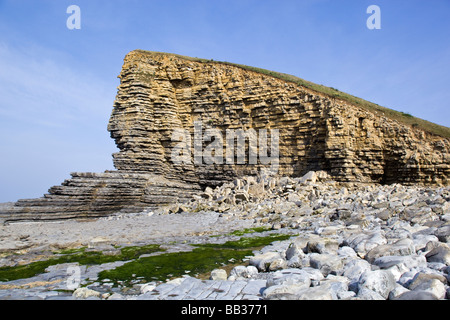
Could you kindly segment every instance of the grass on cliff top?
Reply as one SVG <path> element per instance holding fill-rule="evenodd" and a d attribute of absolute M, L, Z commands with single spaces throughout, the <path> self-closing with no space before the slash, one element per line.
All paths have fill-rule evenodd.
<path fill-rule="evenodd" d="M 321 85 L 287 74 L 245 65 L 227 62 L 196 58 L 169 53 L 157 52 L 141 50 L 135 50 L 143 54 L 154 55 L 158 54 L 174 56 L 183 59 L 196 62 L 222 64 L 232 66 L 270 76 L 307 88 L 320 94 L 326 95 L 331 98 L 338 99 L 363 108 L 368 111 L 386 116 L 386 117 L 397 121 L 406 125 L 411 126 L 442 137 L 450 138 L 450 128 L 443 126 L 418 118 L 406 113 L 387 108 L 352 95 L 340 91 L 334 88 Z"/>

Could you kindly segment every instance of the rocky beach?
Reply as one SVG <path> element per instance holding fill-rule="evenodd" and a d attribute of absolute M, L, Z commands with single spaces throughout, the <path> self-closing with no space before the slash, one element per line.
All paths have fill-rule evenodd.
<path fill-rule="evenodd" d="M 158 52 L 135 50 L 125 56 L 116 97 L 107 128 L 118 149 L 112 156 L 115 169 L 101 173 L 77 172 L 39 198 L 0 204 L 0 300 L 444 300 L 449 299 L 450 261 L 450 142 L 448 129 L 293 76 L 252 67 Z"/>
<path fill-rule="evenodd" d="M 440 187 L 339 183 L 331 180 L 325 172 L 311 172 L 299 178 L 261 176 L 257 177 L 243 177 L 197 194 L 191 201 L 135 213 L 121 213 L 97 219 L 50 222 L 27 222 L 7 223 L 0 227 L 0 299 L 34 299 L 57 300 L 62 299 L 115 300 L 246 300 L 442 300 L 450 298 L 450 187 Z M 181 253 L 185 260 L 193 259 L 192 270 L 186 269 L 177 274 L 169 270 L 154 280 L 142 269 L 157 257 L 174 259 Z M 50 262 L 41 272 L 22 278 L 23 266 L 32 266 L 46 261 Z M 76 252 L 95 254 L 110 259 L 86 262 Z M 151 248 L 155 250 L 124 257 L 124 248 Z M 214 250 L 212 256 L 219 264 L 208 263 L 208 249 Z M 9 280 L 15 273 L 19 278 Z"/>

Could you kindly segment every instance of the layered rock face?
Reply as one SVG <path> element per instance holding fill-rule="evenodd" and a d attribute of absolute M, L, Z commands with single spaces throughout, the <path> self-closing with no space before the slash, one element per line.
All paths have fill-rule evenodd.
<path fill-rule="evenodd" d="M 191 144 L 190 163 L 175 164 L 170 154 L 178 142 L 171 139 L 175 129 L 180 128 L 189 132 L 191 141 L 202 144 L 204 150 L 210 142 L 205 137 L 195 140 L 194 123 L 201 123 L 203 132 L 207 130 L 218 130 L 223 136 L 223 156 L 227 151 L 226 131 L 241 130 L 258 134 L 260 129 L 271 130 L 276 129 L 279 133 L 279 165 L 276 173 L 281 176 L 301 176 L 309 171 L 324 170 L 335 180 L 348 182 L 411 183 L 447 184 L 450 171 L 450 141 L 410 127 L 342 101 L 338 101 L 291 83 L 237 67 L 218 63 L 197 62 L 172 55 L 135 51 L 127 55 L 120 75 L 121 83 L 108 128 L 121 152 L 114 154 L 114 163 L 117 169 L 127 171 L 150 172 L 203 185 L 215 185 L 238 176 L 258 174 L 264 166 L 260 163 L 253 165 L 248 162 L 249 150 L 247 142 L 247 161 L 243 164 L 225 162 L 209 164 L 203 163 L 195 165 L 195 152 Z"/>
<path fill-rule="evenodd" d="M 75 173 L 60 186 L 53 187 L 43 198 L 18 201 L 11 209 L 1 209 L 0 220 L 19 220 L 54 219 L 101 216 L 120 211 L 135 211 L 164 204 L 185 201 L 205 186 L 216 186 L 241 176 L 270 174 L 277 176 L 299 177 L 310 171 L 325 171 L 331 179 L 342 182 L 425 184 L 448 184 L 450 175 L 450 140 L 399 123 L 385 117 L 283 80 L 227 64 L 197 61 L 169 54 L 152 53 L 138 50 L 126 55 L 120 77 L 121 81 L 108 128 L 120 151 L 112 156 L 116 171 L 98 174 L 90 173 Z M 177 161 L 173 152 L 181 146 L 183 161 Z M 243 151 L 238 149 L 238 133 L 244 134 Z M 239 152 L 243 152 L 243 161 L 239 161 Z M 204 154 L 213 155 L 213 161 Z M 256 154 L 255 162 L 249 159 Z"/>
<path fill-rule="evenodd" d="M 154 174 L 128 173 L 114 171 L 102 173 L 72 173 L 72 178 L 65 181 L 61 185 L 50 188 L 48 193 L 41 198 L 20 200 L 11 208 L 0 214 L 0 218 L 6 221 L 33 220 L 52 220 L 82 218 L 95 218 L 118 212 L 139 212 L 149 208 L 156 208 L 160 205 L 187 201 L 195 194 L 199 192 L 199 187 L 177 181 L 170 181 Z"/>

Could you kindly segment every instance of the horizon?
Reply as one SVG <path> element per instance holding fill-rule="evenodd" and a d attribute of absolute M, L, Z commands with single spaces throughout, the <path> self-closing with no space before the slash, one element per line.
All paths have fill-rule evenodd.
<path fill-rule="evenodd" d="M 447 86 L 450 81 L 450 43 L 443 40 L 450 38 L 450 22 L 445 15 L 450 9 L 450 2 L 437 0 L 431 5 L 416 0 L 403 4 L 391 1 L 315 0 L 291 1 L 231 1 L 220 3 L 202 0 L 184 1 L 73 1 L 22 1 L 2 0 L 0 5 L 0 124 L 2 157 L 0 164 L 0 203 L 44 196 L 49 188 L 70 178 L 70 172 L 102 172 L 113 169 L 112 154 L 118 150 L 106 129 L 119 83 L 118 77 L 126 54 L 137 49 L 170 53 L 247 65 L 293 75 L 309 81 L 331 87 L 366 100 L 446 127 L 450 127 L 450 110 L 445 104 L 450 98 Z M 380 29 L 368 29 L 367 20 L 372 16 L 366 12 L 370 5 L 379 5 L 381 12 Z M 80 28 L 69 29 L 72 14 L 67 12 L 71 4 L 80 7 Z"/>

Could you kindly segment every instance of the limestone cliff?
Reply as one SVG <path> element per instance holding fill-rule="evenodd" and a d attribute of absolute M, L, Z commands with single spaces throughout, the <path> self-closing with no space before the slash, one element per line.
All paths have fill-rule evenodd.
<path fill-rule="evenodd" d="M 150 172 L 203 185 L 212 185 L 237 176 L 257 173 L 262 165 L 226 165 L 175 165 L 171 159 L 171 152 L 176 143 L 170 139 L 175 128 L 183 128 L 190 132 L 193 140 L 194 121 L 201 121 L 203 128 L 216 128 L 224 134 L 229 129 L 279 129 L 279 165 L 278 175 L 300 176 L 311 170 L 325 170 L 334 180 L 343 181 L 389 183 L 418 183 L 447 184 L 450 171 L 450 144 L 449 140 L 403 124 L 348 103 L 276 78 L 234 66 L 211 62 L 198 62 L 178 56 L 140 51 L 133 51 L 127 55 L 120 76 L 121 82 L 108 128 L 121 152 L 114 154 L 114 163 L 117 170 L 144 172 Z"/>
<path fill-rule="evenodd" d="M 0 213 L 0 219 L 9 220 L 53 219 L 102 216 L 119 211 L 133 211 L 188 199 L 203 187 L 217 185 L 243 175 L 257 175 L 267 169 L 267 164 L 259 160 L 255 163 L 234 161 L 236 154 L 231 154 L 231 161 L 208 163 L 195 161 L 195 145 L 204 150 L 211 143 L 202 135 L 212 129 L 226 137 L 226 132 L 240 130 L 262 135 L 261 130 L 277 130 L 279 162 L 275 174 L 279 176 L 301 176 L 312 170 L 326 171 L 329 177 L 337 181 L 346 182 L 421 184 L 449 184 L 450 170 L 450 140 L 417 128 L 406 125 L 348 102 L 281 79 L 233 65 L 200 60 L 173 55 L 136 50 L 126 55 L 120 76 L 121 80 L 108 128 L 120 151 L 112 156 L 117 171 L 98 174 L 90 173 L 75 173 L 60 186 L 53 187 L 43 198 L 18 201 L 13 208 Z M 180 129 L 187 133 L 185 138 L 193 143 L 188 145 L 189 157 L 181 163 L 174 162 L 172 151 L 181 143 L 174 138 L 174 132 Z M 230 142 L 225 138 L 219 145 L 225 155 Z M 194 123 L 201 123 L 200 141 L 196 135 Z M 248 140 L 245 145 L 247 160 L 253 147 Z M 215 154 L 220 153 L 216 143 Z M 261 151 L 261 143 L 256 148 Z"/>

